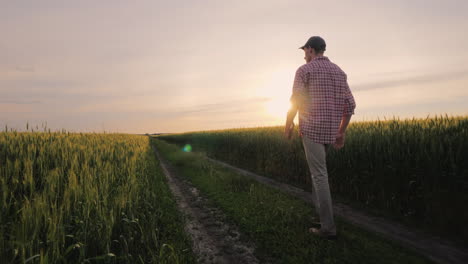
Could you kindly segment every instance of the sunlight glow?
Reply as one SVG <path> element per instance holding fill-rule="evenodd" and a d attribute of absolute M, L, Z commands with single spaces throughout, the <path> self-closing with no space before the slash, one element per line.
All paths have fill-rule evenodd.
<path fill-rule="evenodd" d="M 265 82 L 258 90 L 258 96 L 266 97 L 270 99 L 264 103 L 265 114 L 279 122 L 283 122 L 286 118 L 287 112 L 290 108 L 290 104 L 289 100 L 291 95 L 293 82 L 294 72 L 292 67 L 285 67 L 276 70 L 268 74 Z"/>
<path fill-rule="evenodd" d="M 289 98 L 273 98 L 273 99 L 265 103 L 265 109 L 268 114 L 276 118 L 281 119 L 281 120 L 286 118 L 287 112 L 289 109 L 291 105 L 288 99 Z"/>

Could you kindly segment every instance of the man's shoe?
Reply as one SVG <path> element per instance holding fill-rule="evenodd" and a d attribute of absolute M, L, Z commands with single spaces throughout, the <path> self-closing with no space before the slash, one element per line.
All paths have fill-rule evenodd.
<path fill-rule="evenodd" d="M 337 240 L 338 236 L 335 234 L 328 234 L 321 232 L 321 230 L 317 228 L 313 227 L 309 228 L 309 233 L 310 233 L 319 237 L 330 240 Z"/>

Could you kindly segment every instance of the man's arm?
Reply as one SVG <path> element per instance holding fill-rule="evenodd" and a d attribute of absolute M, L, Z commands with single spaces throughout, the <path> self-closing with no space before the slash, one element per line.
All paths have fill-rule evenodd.
<path fill-rule="evenodd" d="M 305 85 L 304 75 L 301 68 L 298 68 L 295 74 L 292 92 L 290 99 L 291 105 L 290 109 L 288 110 L 285 127 L 285 134 L 288 139 L 290 139 L 292 134 L 294 125 L 293 121 L 299 109 L 300 105 L 304 103 L 304 96 L 306 88 Z"/>
<path fill-rule="evenodd" d="M 287 117 L 285 127 L 285 133 L 289 139 L 291 136 L 292 130 L 294 126 L 293 125 L 293 121 L 295 117 L 298 110 L 298 108 L 296 104 L 294 103 L 292 103 L 290 108 L 287 114 Z"/>
<path fill-rule="evenodd" d="M 349 123 L 351 119 L 352 115 L 353 114 L 344 114 L 342 117 L 342 118 L 338 133 L 340 134 L 344 134 Z"/>
<path fill-rule="evenodd" d="M 344 146 L 345 134 L 348 125 L 354 112 L 356 105 L 354 98 L 348 85 L 346 81 L 345 96 L 345 102 L 342 118 L 336 139 L 336 142 L 334 143 L 334 147 L 338 149 Z"/>

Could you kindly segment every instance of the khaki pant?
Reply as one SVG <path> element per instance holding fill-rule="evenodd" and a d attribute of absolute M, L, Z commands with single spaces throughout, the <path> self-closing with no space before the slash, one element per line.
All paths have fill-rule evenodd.
<path fill-rule="evenodd" d="M 312 195 L 313 203 L 319 215 L 321 224 L 321 231 L 325 234 L 336 235 L 336 227 L 334 223 L 332 201 L 330 192 L 326 162 L 326 156 L 327 150 L 330 144 L 322 144 L 316 143 L 305 136 L 302 136 L 302 140 L 308 165 L 310 170 L 312 182 Z"/>

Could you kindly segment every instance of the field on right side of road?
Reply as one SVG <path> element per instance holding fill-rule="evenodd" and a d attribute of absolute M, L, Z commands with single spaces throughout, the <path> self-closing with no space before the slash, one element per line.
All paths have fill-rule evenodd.
<path fill-rule="evenodd" d="M 398 220 L 409 225 L 414 225 L 427 231 L 460 241 L 468 241 L 468 211 L 466 207 L 468 201 L 468 116 L 451 117 L 447 116 L 437 116 L 432 118 L 359 122 L 351 122 L 346 133 L 345 147 L 340 150 L 330 148 L 327 158 L 330 183 L 333 195 L 357 207 Z M 297 135 L 291 142 L 283 137 L 283 127 L 279 126 L 183 133 L 159 136 L 160 139 L 183 146 L 189 144 L 194 152 L 205 152 L 208 156 L 271 178 L 310 190 L 311 182 L 301 140 Z"/>

